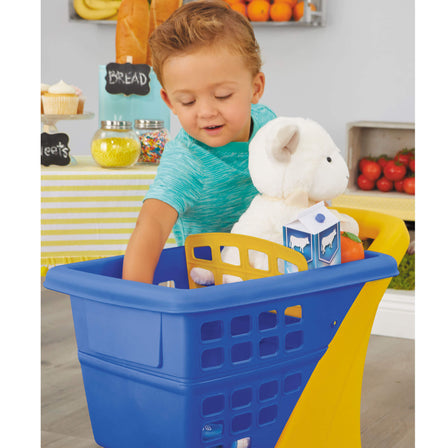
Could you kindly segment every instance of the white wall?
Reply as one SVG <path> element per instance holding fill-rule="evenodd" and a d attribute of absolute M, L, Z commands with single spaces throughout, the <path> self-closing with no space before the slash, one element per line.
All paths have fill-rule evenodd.
<path fill-rule="evenodd" d="M 327 129 L 344 152 L 346 144 L 346 124 L 351 121 L 362 120 L 414 122 L 414 2 L 407 0 L 327 0 L 327 26 L 315 28 L 255 26 L 255 32 L 262 50 L 267 84 L 263 102 L 273 108 L 278 115 L 305 116 L 317 120 Z M 55 83 L 61 79 L 82 88 L 87 98 L 86 110 L 98 113 L 98 66 L 115 60 L 115 26 L 69 21 L 68 0 L 42 0 L 42 83 Z M 93 120 L 72 122 L 62 121 L 58 123 L 58 129 L 69 134 L 72 154 L 89 154 L 90 140 L 99 123 L 96 116 Z M 172 130 L 175 134 L 179 128 L 177 121 L 172 119 Z"/>

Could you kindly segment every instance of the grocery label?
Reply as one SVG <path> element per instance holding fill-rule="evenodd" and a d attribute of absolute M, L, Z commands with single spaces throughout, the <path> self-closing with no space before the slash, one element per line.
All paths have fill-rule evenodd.
<path fill-rule="evenodd" d="M 318 234 L 319 256 L 319 260 L 327 264 L 331 264 L 333 260 L 337 254 L 339 250 L 340 245 L 338 235 L 339 237 L 339 225 L 335 224 L 323 232 Z"/>
<path fill-rule="evenodd" d="M 67 134 L 61 133 L 51 134 L 45 133 L 41 133 L 41 165 L 47 166 L 54 165 L 64 166 L 70 164 L 70 159 L 68 143 L 69 138 Z"/>
<path fill-rule="evenodd" d="M 120 94 L 129 95 L 134 94 L 143 96 L 148 94 L 150 90 L 150 66 L 145 64 L 135 64 L 127 63 L 123 64 L 113 63 L 109 63 L 106 67 L 106 91 L 112 94 Z"/>
<path fill-rule="evenodd" d="M 303 254 L 307 262 L 309 263 L 313 261 L 313 255 L 314 251 L 313 246 L 314 240 L 312 236 L 308 233 L 297 230 L 291 229 L 286 229 L 286 236 L 287 246 Z"/>

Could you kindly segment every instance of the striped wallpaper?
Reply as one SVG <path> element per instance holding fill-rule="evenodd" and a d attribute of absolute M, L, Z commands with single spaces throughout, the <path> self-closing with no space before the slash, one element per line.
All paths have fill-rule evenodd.
<path fill-rule="evenodd" d="M 133 229 L 145 194 L 156 175 L 157 166 L 147 165 L 139 165 L 125 169 L 104 169 L 96 165 L 90 156 L 78 156 L 75 163 L 65 167 L 42 167 L 41 176 L 41 267 L 43 276 L 50 266 L 115 255 L 124 254 L 128 241 Z M 174 237 L 170 236 L 166 246 L 175 246 Z"/>

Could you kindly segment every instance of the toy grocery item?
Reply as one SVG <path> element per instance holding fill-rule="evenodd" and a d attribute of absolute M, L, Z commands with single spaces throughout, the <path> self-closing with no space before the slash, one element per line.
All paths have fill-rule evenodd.
<path fill-rule="evenodd" d="M 43 110 L 43 114 L 56 115 L 73 115 L 77 114 L 79 98 L 74 87 L 65 83 L 65 82 L 61 80 L 56 84 L 49 86 L 46 90 L 42 91 L 42 85 L 41 88 L 41 95 Z"/>
<path fill-rule="evenodd" d="M 164 126 L 164 122 L 161 120 L 135 120 L 134 128 L 140 140 L 141 146 L 141 153 L 138 162 L 146 162 L 156 164 L 158 164 L 162 155 L 166 144 L 169 140 L 169 134 L 167 130 Z"/>
<path fill-rule="evenodd" d="M 152 0 L 150 6 L 148 0 L 122 0 L 121 4 L 118 11 L 117 22 L 115 48 L 116 46 L 116 62 L 122 64 L 128 62 L 135 64 L 146 64 L 151 65 L 151 61 L 150 48 L 148 42 L 149 37 L 156 28 L 167 19 L 176 9 L 182 5 L 182 0 Z"/>
<path fill-rule="evenodd" d="M 319 12 L 316 13 L 317 9 L 316 5 L 307 0 L 306 1 L 288 0 L 247 0 L 243 1 L 235 0 L 225 0 L 231 8 L 243 15 L 253 22 L 265 22 L 270 21 L 277 22 L 300 21 L 307 24 L 315 22 L 317 18 L 322 12 L 322 1 L 319 2 Z"/>
<path fill-rule="evenodd" d="M 363 245 L 361 239 L 357 236 L 352 233 L 348 232 L 341 232 L 341 263 L 363 259 L 365 257 Z"/>
<path fill-rule="evenodd" d="M 101 166 L 107 168 L 119 168 L 133 166 L 137 161 L 140 154 L 140 142 L 135 132 L 133 131 L 131 122 L 123 121 L 102 121 L 100 129 L 94 134 L 91 145 L 91 151 L 93 159 Z"/>
<path fill-rule="evenodd" d="M 340 223 L 334 212 L 326 208 L 324 202 L 322 201 L 306 209 L 299 211 L 294 221 L 286 224 L 283 228 L 283 245 L 303 254 L 307 262 L 309 269 L 325 267 L 341 263 Z M 296 269 L 289 262 L 285 262 L 285 273 L 296 272 Z"/>
<path fill-rule="evenodd" d="M 49 115 L 82 115 L 84 112 L 85 97 L 81 89 L 73 85 L 68 85 L 62 80 L 57 83 L 52 85 L 41 83 L 41 113 Z M 46 113 L 44 110 L 44 100 L 46 105 Z"/>
<path fill-rule="evenodd" d="M 73 0 L 73 6 L 77 14 L 82 18 L 86 20 L 113 20 L 117 18 L 117 14 L 119 6 L 120 6 L 121 0 Z"/>
<path fill-rule="evenodd" d="M 386 155 L 382 155 L 378 157 L 365 157 L 361 158 L 358 164 L 358 173 L 357 184 L 360 189 L 367 191 L 377 189 L 383 192 L 395 191 L 399 192 L 403 192 L 411 195 L 415 195 L 415 148 L 403 148 L 392 157 Z"/>
<path fill-rule="evenodd" d="M 147 0 L 122 0 L 118 13 L 117 20 L 115 45 L 116 51 L 116 62 L 122 64 L 129 62 L 135 64 L 147 64 L 147 59 L 149 28 L 149 4 Z"/>
<path fill-rule="evenodd" d="M 156 28 L 170 17 L 171 14 L 182 5 L 183 1 L 181 0 L 151 0 L 151 3 L 149 13 L 149 37 Z M 151 56 L 151 50 L 148 44 L 147 61 L 145 62 L 149 65 L 152 65 Z"/>
<path fill-rule="evenodd" d="M 249 207 L 232 229 L 232 233 L 249 235 L 275 242 L 281 245 L 283 242 L 282 227 L 295 219 L 299 211 L 319 202 L 331 199 L 344 192 L 348 184 L 349 171 L 340 151 L 324 128 L 313 120 L 302 118 L 279 117 L 265 124 L 253 138 L 249 146 L 249 170 L 254 185 L 260 193 L 253 200 Z M 341 223 L 341 229 L 358 234 L 358 225 L 351 217 L 334 212 Z M 192 274 L 196 282 L 202 284 L 213 284 L 213 277 L 204 270 L 196 269 Z M 232 264 L 239 264 L 238 254 L 233 248 L 225 247 L 222 254 L 223 260 Z M 255 252 L 250 259 L 252 266 L 261 269 L 266 268 L 266 256 Z M 232 281 L 232 277 L 227 277 L 225 281 Z"/>

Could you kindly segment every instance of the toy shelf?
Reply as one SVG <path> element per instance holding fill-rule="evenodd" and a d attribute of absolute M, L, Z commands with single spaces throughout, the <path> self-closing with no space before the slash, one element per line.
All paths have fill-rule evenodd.
<path fill-rule="evenodd" d="M 271 21 L 259 22 L 250 22 L 255 28 L 262 27 L 315 27 L 321 27 L 326 26 L 326 0 L 313 0 L 313 3 L 316 7 L 316 11 L 313 11 L 309 8 L 305 8 L 304 16 L 298 21 L 291 20 L 283 22 L 275 22 Z M 73 0 L 69 0 L 69 20 L 73 22 L 80 22 L 109 25 L 116 25 L 116 19 L 102 20 L 86 20 L 80 17 L 76 12 L 73 5 Z M 188 3 L 195 0 L 184 0 L 184 3 Z"/>
<path fill-rule="evenodd" d="M 362 191 L 353 189 L 349 189 L 346 194 L 341 195 L 332 200 L 332 205 L 336 207 L 348 207 L 379 212 L 398 217 L 406 221 L 415 221 L 415 201 L 414 197 L 403 193 L 372 191 Z"/>
<path fill-rule="evenodd" d="M 362 121 L 347 123 L 347 163 L 350 174 L 350 180 L 346 193 L 337 197 L 331 202 L 334 207 L 352 207 L 384 213 L 400 218 L 406 221 L 415 221 L 415 201 L 414 196 L 398 192 L 382 192 L 378 190 L 364 191 L 359 189 L 356 184 L 358 173 L 358 165 L 360 158 L 368 156 L 377 157 L 384 154 L 393 157 L 400 150 L 406 148 L 415 148 L 415 127 L 414 123 Z"/>
<path fill-rule="evenodd" d="M 350 181 L 346 192 L 332 200 L 332 207 L 348 207 L 382 213 L 397 217 L 405 221 L 415 222 L 415 200 L 414 196 L 398 192 L 382 192 L 378 190 L 366 191 L 361 190 L 357 187 L 356 182 L 358 175 L 358 163 L 361 158 L 367 156 L 377 157 L 384 154 L 393 157 L 401 148 L 415 148 L 415 123 L 367 121 L 355 121 L 347 124 L 347 163 L 350 174 Z M 414 338 L 414 327 L 415 291 L 387 289 L 378 309 L 373 327 L 372 333 L 394 337 Z"/>

